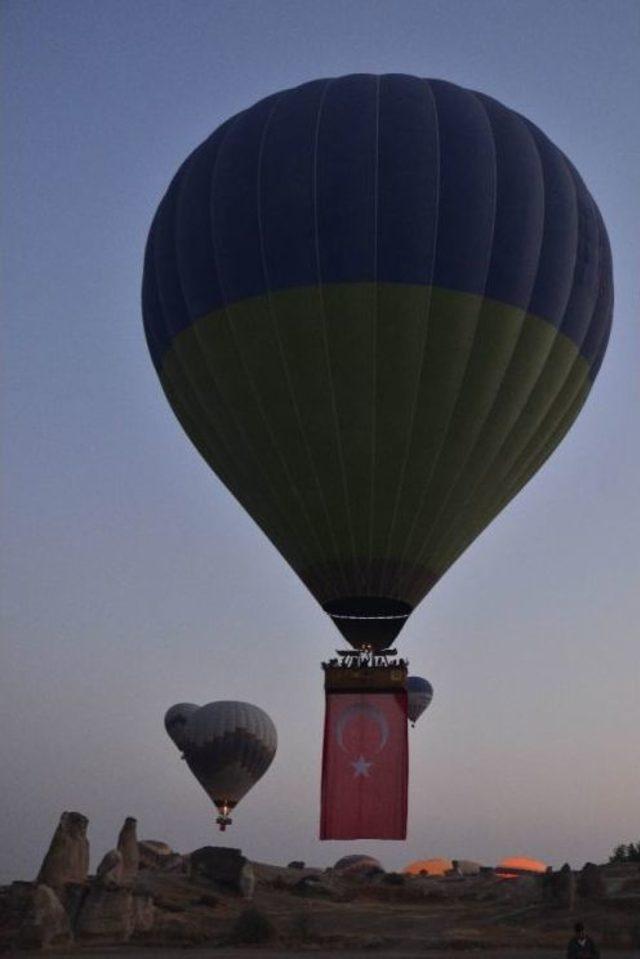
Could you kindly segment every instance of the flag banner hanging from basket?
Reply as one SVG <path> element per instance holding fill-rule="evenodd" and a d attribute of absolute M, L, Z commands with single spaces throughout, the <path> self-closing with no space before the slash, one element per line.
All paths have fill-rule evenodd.
<path fill-rule="evenodd" d="M 320 839 L 406 839 L 408 764 L 407 722 L 407 693 L 403 690 L 385 690 L 373 692 L 341 692 L 327 691 L 323 752 Z"/>

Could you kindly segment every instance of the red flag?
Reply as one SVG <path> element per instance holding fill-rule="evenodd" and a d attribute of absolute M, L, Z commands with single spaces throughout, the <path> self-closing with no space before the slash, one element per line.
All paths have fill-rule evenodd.
<path fill-rule="evenodd" d="M 359 838 L 406 839 L 408 760 L 407 727 L 407 696 L 405 690 L 371 692 L 327 692 L 323 754 L 320 839 L 355 839 Z"/>

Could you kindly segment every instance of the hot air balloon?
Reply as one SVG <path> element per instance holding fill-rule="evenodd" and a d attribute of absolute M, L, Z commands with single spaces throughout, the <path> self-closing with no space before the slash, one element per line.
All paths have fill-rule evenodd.
<path fill-rule="evenodd" d="M 503 858 L 495 871 L 500 874 L 502 879 L 511 879 L 516 878 L 521 875 L 528 875 L 545 873 L 549 867 L 546 864 L 538 860 L 523 856 L 516 856 Z"/>
<path fill-rule="evenodd" d="M 443 876 L 454 869 L 452 860 L 441 858 L 432 858 L 430 859 L 416 860 L 408 864 L 403 868 L 402 872 L 406 874 L 418 876 L 418 875 Z"/>
<path fill-rule="evenodd" d="M 409 676 L 406 681 L 407 697 L 407 707 L 408 717 L 411 723 L 413 727 L 418 719 L 430 704 L 433 698 L 433 688 L 427 679 L 417 676 Z"/>
<path fill-rule="evenodd" d="M 383 872 L 382 866 L 377 858 L 364 854 L 353 854 L 341 858 L 335 863 L 334 868 L 335 871 L 348 876 L 368 875 L 374 872 Z"/>
<path fill-rule="evenodd" d="M 272 763 L 277 747 L 277 731 L 270 717 L 259 707 L 244 702 L 220 701 L 200 707 L 184 704 L 172 707 L 165 716 L 165 728 L 183 754 L 189 768 L 219 811 L 216 821 L 222 831 L 233 821 L 228 814 L 264 774 Z M 174 729 L 175 715 L 184 715 L 186 710 L 187 716 L 186 725 L 181 726 L 178 741 Z"/>
<path fill-rule="evenodd" d="M 279 550 L 353 647 L 384 650 L 445 571 L 546 461 L 578 415 L 602 362 L 609 334 L 613 302 L 610 248 L 600 212 L 572 163 L 532 122 L 492 98 L 439 80 L 361 74 L 314 81 L 274 94 L 226 121 L 184 161 L 155 214 L 145 251 L 143 314 L 149 348 L 162 385 L 175 414 L 200 453 Z"/>

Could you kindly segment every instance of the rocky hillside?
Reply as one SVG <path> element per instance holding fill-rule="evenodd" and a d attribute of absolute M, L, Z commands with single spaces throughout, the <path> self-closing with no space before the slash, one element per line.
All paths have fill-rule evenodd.
<path fill-rule="evenodd" d="M 640 868 L 636 865 L 599 866 L 589 863 L 578 873 L 566 866 L 556 872 L 505 879 L 492 869 L 455 870 L 443 877 L 399 875 L 376 868 L 343 871 L 308 868 L 299 861 L 283 867 L 248 861 L 239 850 L 208 846 L 183 856 L 162 842 L 137 839 L 135 818 L 126 819 L 114 848 L 104 856 L 94 876 L 88 876 L 89 850 L 86 818 L 77 812 L 64 812 L 35 882 L 16 882 L 0 889 L 0 951 L 63 946 L 65 956 L 98 944 L 167 945 L 274 943 L 280 948 L 343 948 L 416 951 L 441 947 L 563 947 L 574 919 L 582 918 L 604 947 L 640 947 Z"/>

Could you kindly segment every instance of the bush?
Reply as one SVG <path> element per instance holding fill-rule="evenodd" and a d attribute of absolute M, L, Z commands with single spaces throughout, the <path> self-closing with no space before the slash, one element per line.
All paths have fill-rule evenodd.
<path fill-rule="evenodd" d="M 305 911 L 300 911 L 293 914 L 291 918 L 291 926 L 290 931 L 292 939 L 297 942 L 305 943 L 311 941 L 311 926 L 308 913 Z"/>
<path fill-rule="evenodd" d="M 267 916 L 255 908 L 251 907 L 244 910 L 237 918 L 231 932 L 231 939 L 234 943 L 251 944 L 265 943 L 275 938 L 276 932 L 275 928 Z"/>
<path fill-rule="evenodd" d="M 395 885 L 400 886 L 405 884 L 405 876 L 402 874 L 391 872 L 393 873 L 388 873 L 384 876 L 382 881 L 390 885 Z"/>

